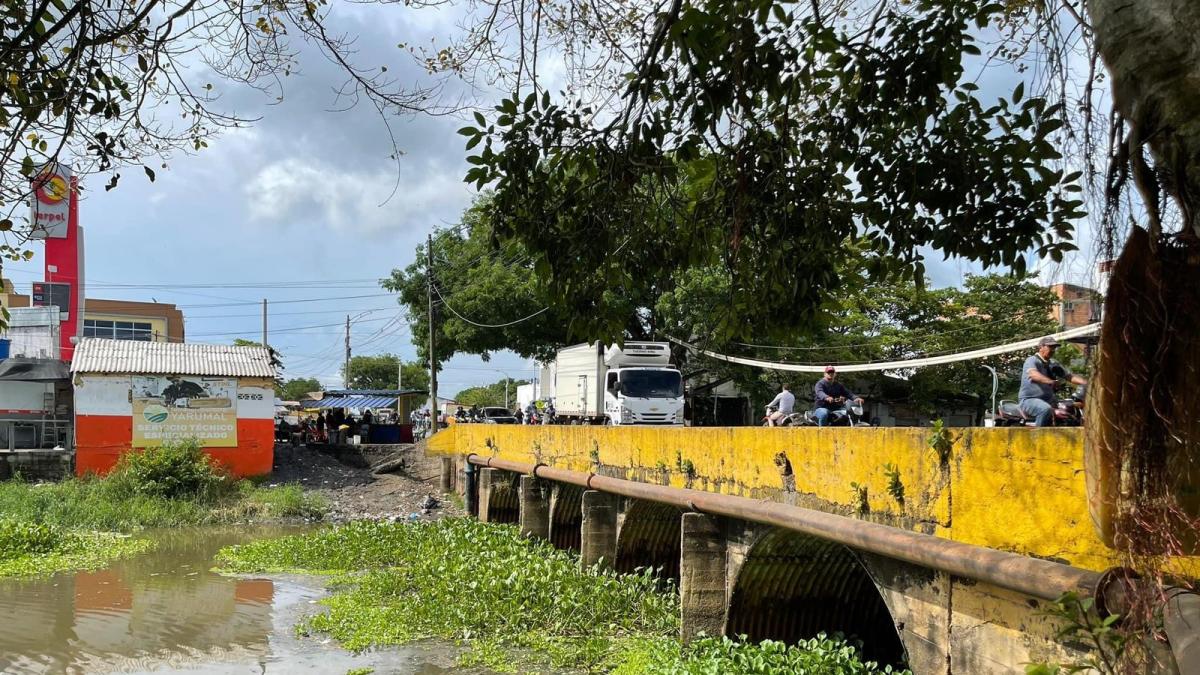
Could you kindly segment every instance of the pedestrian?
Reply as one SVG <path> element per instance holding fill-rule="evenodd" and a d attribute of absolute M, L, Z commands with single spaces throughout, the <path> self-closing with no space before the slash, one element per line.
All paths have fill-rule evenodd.
<path fill-rule="evenodd" d="M 518 425 L 523 424 L 523 413 L 518 404 L 518 406 L 514 414 L 514 416 Z"/>
<path fill-rule="evenodd" d="M 320 411 L 317 417 L 315 423 L 318 440 L 327 441 L 326 431 L 327 421 L 324 411 Z"/>

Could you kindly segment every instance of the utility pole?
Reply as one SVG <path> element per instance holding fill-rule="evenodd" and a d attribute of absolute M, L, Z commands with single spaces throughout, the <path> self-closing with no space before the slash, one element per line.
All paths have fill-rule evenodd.
<path fill-rule="evenodd" d="M 264 297 L 262 307 L 262 320 L 263 324 L 262 333 L 262 344 L 264 348 L 268 346 L 267 338 L 268 340 L 268 305 L 267 300 Z"/>
<path fill-rule="evenodd" d="M 398 384 L 397 389 L 402 391 L 403 387 L 403 379 L 402 375 L 403 363 L 403 359 L 401 355 L 397 355 L 398 361 L 398 379 L 397 377 Z"/>
<path fill-rule="evenodd" d="M 351 349 L 350 336 L 350 317 L 348 314 L 346 318 L 345 337 L 345 349 L 344 372 L 344 388 L 349 389 Z"/>
<path fill-rule="evenodd" d="M 429 338 L 428 345 L 430 376 L 430 413 L 434 423 L 435 431 L 439 412 L 437 402 L 437 378 L 435 356 L 435 345 L 434 336 L 435 332 L 433 304 L 434 286 L 432 244 L 432 234 L 427 237 L 427 285 Z"/>

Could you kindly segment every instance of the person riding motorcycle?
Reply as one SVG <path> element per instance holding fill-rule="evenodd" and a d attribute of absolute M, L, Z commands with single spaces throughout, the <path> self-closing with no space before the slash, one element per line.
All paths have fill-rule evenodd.
<path fill-rule="evenodd" d="M 836 380 L 836 369 L 831 364 L 824 369 L 824 377 L 817 382 L 814 387 L 814 399 L 816 406 L 814 413 L 818 426 L 825 426 L 832 410 L 839 409 L 846 409 L 847 415 L 851 414 L 851 402 L 863 403 L 863 399 L 854 395 L 846 386 Z"/>
<path fill-rule="evenodd" d="M 1022 413 L 1028 418 L 1032 418 L 1038 427 L 1051 426 L 1058 401 L 1055 394 L 1055 386 L 1059 380 L 1067 380 L 1074 384 L 1084 386 L 1088 383 L 1086 379 L 1072 373 L 1052 358 L 1059 344 L 1051 335 L 1039 340 L 1037 352 L 1026 359 L 1022 367 L 1021 382 L 1018 394 L 1018 405 Z"/>
<path fill-rule="evenodd" d="M 794 410 L 795 400 L 795 396 L 790 391 L 790 385 L 783 384 L 780 392 L 776 396 L 768 405 L 768 409 L 773 408 L 775 409 L 768 417 L 768 422 L 770 426 L 775 426 L 787 416 L 792 414 Z"/>

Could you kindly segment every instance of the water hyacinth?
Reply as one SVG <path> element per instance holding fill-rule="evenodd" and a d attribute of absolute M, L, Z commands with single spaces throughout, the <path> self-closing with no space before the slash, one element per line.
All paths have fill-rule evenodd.
<path fill-rule="evenodd" d="M 334 575 L 335 594 L 323 601 L 329 611 L 304 619 L 300 631 L 325 633 L 353 651 L 432 638 L 460 641 L 470 647 L 461 665 L 483 665 L 499 671 L 543 665 L 596 672 L 643 673 L 864 673 L 891 672 L 860 661 L 853 645 L 822 636 L 795 647 L 767 641 L 759 645 L 725 639 L 704 639 L 684 648 L 679 642 L 679 603 L 677 591 L 647 570 L 631 575 L 580 567 L 577 555 L 520 535 L 514 526 L 481 523 L 470 519 L 447 519 L 409 524 L 362 521 L 317 532 L 229 547 L 218 554 L 218 564 L 229 572 L 320 572 Z"/>

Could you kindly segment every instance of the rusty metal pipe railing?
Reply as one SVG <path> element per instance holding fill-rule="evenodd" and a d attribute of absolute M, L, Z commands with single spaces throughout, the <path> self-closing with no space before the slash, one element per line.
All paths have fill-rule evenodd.
<path fill-rule="evenodd" d="M 740 519 L 777 527 L 837 542 L 858 550 L 880 555 L 997 586 L 1032 597 L 1052 601 L 1069 591 L 1093 595 L 1102 574 L 1054 562 L 909 531 L 889 526 L 776 502 L 688 489 L 662 486 L 551 467 L 543 464 L 531 464 L 468 454 L 468 463 L 515 472 L 633 498 L 667 504 L 691 511 Z"/>

